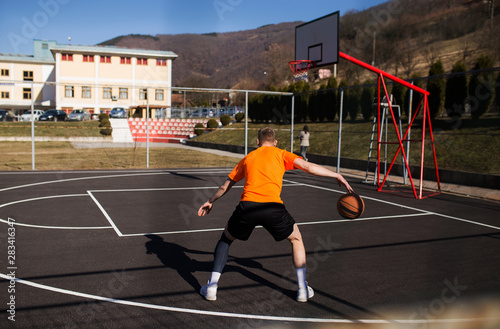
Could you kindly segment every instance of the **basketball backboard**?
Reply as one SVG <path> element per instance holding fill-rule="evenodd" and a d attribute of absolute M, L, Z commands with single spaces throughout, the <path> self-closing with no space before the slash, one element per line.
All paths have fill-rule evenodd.
<path fill-rule="evenodd" d="M 338 63 L 339 53 L 339 11 L 333 13 L 303 24 L 296 27 L 295 34 L 295 60 L 310 60 L 313 67 L 320 67 Z"/>

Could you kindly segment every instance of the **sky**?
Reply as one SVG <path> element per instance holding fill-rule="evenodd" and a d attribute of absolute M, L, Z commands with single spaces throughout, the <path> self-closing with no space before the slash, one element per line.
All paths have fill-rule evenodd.
<path fill-rule="evenodd" d="M 192 33 L 197 34 L 217 32 L 221 33 L 253 29 L 269 24 L 276 24 L 284 22 L 302 21 L 307 22 L 334 12 L 339 11 L 341 16 L 351 10 L 362 11 L 388 0 L 209 0 L 99 0 L 0 0 L 0 11 L 2 18 L 0 22 L 0 53 L 7 53 L 33 55 L 33 39 L 55 40 L 59 44 L 94 45 L 121 35 L 136 34 L 175 34 Z"/>

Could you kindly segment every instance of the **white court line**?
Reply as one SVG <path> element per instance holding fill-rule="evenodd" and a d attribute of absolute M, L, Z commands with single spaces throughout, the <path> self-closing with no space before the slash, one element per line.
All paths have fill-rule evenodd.
<path fill-rule="evenodd" d="M 427 215 L 434 215 L 455 220 L 464 222 L 476 225 L 495 229 L 500 231 L 500 227 L 490 225 L 470 220 L 460 218 L 443 214 L 438 213 L 424 210 L 413 207 L 408 206 L 395 203 L 379 199 L 365 196 L 362 196 L 363 199 L 371 200 L 391 205 L 423 213 Z M 319 189 L 343 194 L 347 192 L 343 191 L 337 190 L 318 186 L 286 180 L 291 183 L 295 183 L 300 185 L 318 189 Z"/>
<path fill-rule="evenodd" d="M 90 190 L 86 192 L 98 193 L 103 192 L 109 193 L 107 192 L 135 192 L 158 191 L 173 191 L 180 190 L 178 191 L 187 190 L 212 189 L 217 189 L 221 186 L 205 186 L 203 187 L 185 187 L 163 188 L 153 188 L 123 189 L 119 189 L 97 190 Z M 294 183 L 292 184 L 283 184 L 283 187 L 287 187 L 300 186 L 300 184 L 296 184 Z M 243 188 L 243 186 L 234 186 L 231 188 Z"/>
<path fill-rule="evenodd" d="M 16 222 L 10 222 L 0 218 L 0 222 L 2 222 L 7 224 L 11 224 L 19 226 L 35 228 L 52 229 L 72 229 L 76 230 L 97 229 L 108 229 L 112 226 L 94 227 L 77 227 L 55 226 L 40 225 L 32 224 L 28 224 Z M 72 197 L 76 197 L 89 196 L 86 194 L 72 194 L 68 195 L 63 195 L 49 196 L 33 198 L 15 201 L 0 205 L 0 208 L 20 203 L 49 199 L 57 198 Z"/>
<path fill-rule="evenodd" d="M 133 192 L 156 191 L 164 191 L 187 190 L 212 189 L 220 188 L 218 186 L 211 186 L 207 187 L 197 187 L 175 188 L 161 188 L 139 189 L 126 189 L 104 190 L 97 190 L 87 191 L 87 192 L 96 204 L 117 234 L 120 237 L 142 236 L 151 234 L 160 235 L 176 234 L 195 233 L 203 232 L 220 231 L 224 230 L 224 228 L 203 229 L 163 232 L 136 233 L 124 234 L 120 231 L 116 225 L 113 220 L 104 208 L 93 194 L 94 193 L 103 192 L 107 193 L 114 192 Z M 298 186 L 300 185 L 294 184 L 284 184 L 284 186 Z M 243 186 L 233 186 L 233 188 L 243 188 Z"/>
<path fill-rule="evenodd" d="M 117 304 L 165 311 L 212 316 L 245 319 L 301 323 L 352 323 L 375 324 L 417 324 L 440 323 L 460 323 L 498 320 L 498 318 L 473 318 L 451 319 L 404 319 L 398 320 L 366 319 L 348 319 L 316 318 L 295 317 L 283 316 L 274 316 L 250 314 L 223 312 L 193 309 L 168 306 L 137 302 L 100 296 L 63 289 L 45 285 L 17 278 L 15 278 L 16 283 L 24 284 L 36 288 L 88 299 Z M 0 273 L 0 278 L 11 281 L 13 278 L 7 275 Z"/>
<path fill-rule="evenodd" d="M 395 215 L 389 216 L 367 217 L 366 218 L 350 219 L 328 220 L 309 222 L 295 223 L 299 226 L 308 225 L 315 225 L 337 223 L 345 222 L 364 221 L 373 220 L 394 218 L 413 217 L 430 215 L 430 213 L 420 213 L 418 214 Z M 176 231 L 160 232 L 142 233 L 122 234 L 123 237 L 139 236 L 152 235 L 150 234 L 159 235 L 185 234 L 188 233 L 201 233 L 217 231 L 223 231 L 225 228 L 215 228 L 211 229 L 202 229 L 192 230 Z M 258 229 L 263 228 L 262 226 L 257 226 L 254 228 Z"/>
<path fill-rule="evenodd" d="M 128 177 L 137 176 L 153 175 L 162 174 L 171 174 L 167 172 L 156 172 L 154 173 L 150 173 L 130 174 L 123 174 L 107 175 L 99 176 L 81 177 L 65 179 L 56 180 L 52 181 L 47 181 L 16 186 L 0 189 L 0 192 L 8 191 L 10 190 L 22 188 L 35 186 L 47 184 L 60 183 L 73 181 L 94 179 L 105 178 Z"/>
<path fill-rule="evenodd" d="M 105 210 L 102 206 L 90 191 L 88 191 L 88 194 L 96 204 L 108 221 L 117 234 L 117 235 L 121 237 L 123 235 Z"/>
<path fill-rule="evenodd" d="M 175 169 L 171 170 L 167 169 L 148 169 L 120 170 L 115 172 L 126 173 L 152 173 L 179 172 L 189 172 L 206 173 L 207 168 L 203 169 L 204 168 L 190 168 L 188 169 Z M 87 174 L 91 171 L 67 170 L 58 170 L 54 171 L 28 171 L 24 172 L 8 171 L 0 171 L 0 175 L 29 175 L 52 174 L 72 174 L 76 173 L 81 174 Z M 214 168 L 210 168 L 211 171 L 222 172 L 230 172 L 233 168 L 219 168 L 221 169 Z M 110 173 L 110 170 L 94 170 L 90 173 Z"/>
<path fill-rule="evenodd" d="M 56 198 L 73 197 L 80 197 L 87 196 L 87 194 L 70 194 L 66 195 L 58 195 L 50 196 L 38 197 L 20 200 L 10 202 L 0 205 L 0 209 L 1 208 L 15 204 L 26 202 L 36 201 L 41 200 Z"/>
<path fill-rule="evenodd" d="M 75 230 L 104 229 L 108 229 L 112 228 L 111 226 L 93 227 L 76 227 L 56 226 L 50 226 L 42 225 L 28 224 L 20 223 L 16 222 L 8 221 L 4 219 L 0 218 L 0 222 L 10 225 L 14 225 L 18 226 L 34 228 L 48 229 L 69 230 Z"/>

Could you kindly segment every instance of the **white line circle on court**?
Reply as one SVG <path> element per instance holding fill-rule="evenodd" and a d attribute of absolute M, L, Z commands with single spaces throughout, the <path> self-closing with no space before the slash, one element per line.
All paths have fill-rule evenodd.
<path fill-rule="evenodd" d="M 474 318 L 452 319 L 397 319 L 393 320 L 373 319 L 343 319 L 321 318 L 310 318 L 298 317 L 276 316 L 250 314 L 223 312 L 193 309 L 174 307 L 169 306 L 145 303 L 131 301 L 106 297 L 84 293 L 58 288 L 37 283 L 17 278 L 14 278 L 16 282 L 37 288 L 50 291 L 99 301 L 144 308 L 166 311 L 184 313 L 213 316 L 247 319 L 271 321 L 309 323 L 347 323 L 380 324 L 417 324 L 440 323 L 461 323 L 483 321 L 498 320 L 498 318 Z M 0 278 L 7 280 L 13 279 L 12 277 L 0 273 Z"/>
<path fill-rule="evenodd" d="M 408 324 L 451 323 L 459 323 L 490 320 L 496 320 L 499 318 L 474 318 L 452 319 L 407 319 L 393 320 L 371 319 L 343 319 L 321 318 L 307 318 L 234 313 L 192 309 L 161 305 L 151 304 L 111 298 L 68 290 L 50 286 L 16 278 L 16 282 L 39 289 L 75 296 L 88 299 L 130 306 L 174 312 L 223 317 L 246 319 L 253 319 L 269 321 L 281 321 L 309 323 L 344 323 L 385 324 L 389 323 Z M 166 172 L 142 172 L 134 174 L 124 174 L 84 177 L 42 182 L 16 186 L 0 189 L 0 193 L 14 189 L 37 186 L 47 184 L 61 183 L 80 180 L 88 180 L 100 178 L 122 178 L 128 176 L 170 174 L 167 170 Z M 428 212 L 420 209 L 400 205 L 398 206 L 420 212 L 410 216 L 417 216 L 434 215 L 464 221 L 472 224 L 485 226 L 496 229 L 500 228 L 432 212 Z M 68 197 L 88 197 L 88 194 L 73 194 L 71 195 L 61 195 L 41 197 L 15 201 L 0 205 L 0 208 L 19 203 L 46 199 Z M 112 228 L 111 226 L 97 227 L 68 227 L 46 226 L 17 223 L 15 225 L 41 228 L 60 229 L 108 229 Z M 289 181 L 291 183 L 325 190 L 339 193 L 343 192 L 332 189 L 319 187 L 317 186 Z M 201 170 L 179 171 L 171 170 L 174 172 L 182 172 L 186 174 L 190 172 L 198 174 L 208 173 Z M 12 280 L 10 276 L 0 273 L 0 278 L 7 280 Z M 379 199 L 368 198 L 372 200 L 389 204 L 391 203 Z M 303 224 L 321 224 L 318 222 L 312 222 Z M 9 223 L 0 218 L 0 222 Z"/>
<path fill-rule="evenodd" d="M 27 227 L 35 228 L 52 229 L 77 230 L 98 229 L 109 229 L 113 227 L 109 226 L 89 227 L 77 227 L 55 226 L 31 224 L 8 221 L 4 219 L 0 218 L 0 222 L 13 225 Z M 59 198 L 72 197 L 88 197 L 88 194 L 71 194 L 69 195 L 59 195 L 40 197 L 21 200 L 14 201 L 10 202 L 0 205 L 0 208 L 7 207 L 11 205 L 27 202 Z"/>

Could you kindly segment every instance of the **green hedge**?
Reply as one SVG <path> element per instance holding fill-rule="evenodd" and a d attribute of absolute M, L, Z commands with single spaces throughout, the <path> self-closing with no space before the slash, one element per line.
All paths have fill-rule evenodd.
<path fill-rule="evenodd" d="M 224 127 L 225 126 L 226 126 L 230 124 L 231 122 L 231 117 L 228 115 L 224 115 L 220 117 L 220 121 Z"/>
<path fill-rule="evenodd" d="M 197 136 L 198 136 L 202 135 L 205 131 L 205 128 L 203 124 L 201 123 L 197 123 L 195 126 L 195 127 L 194 131 Z"/>

